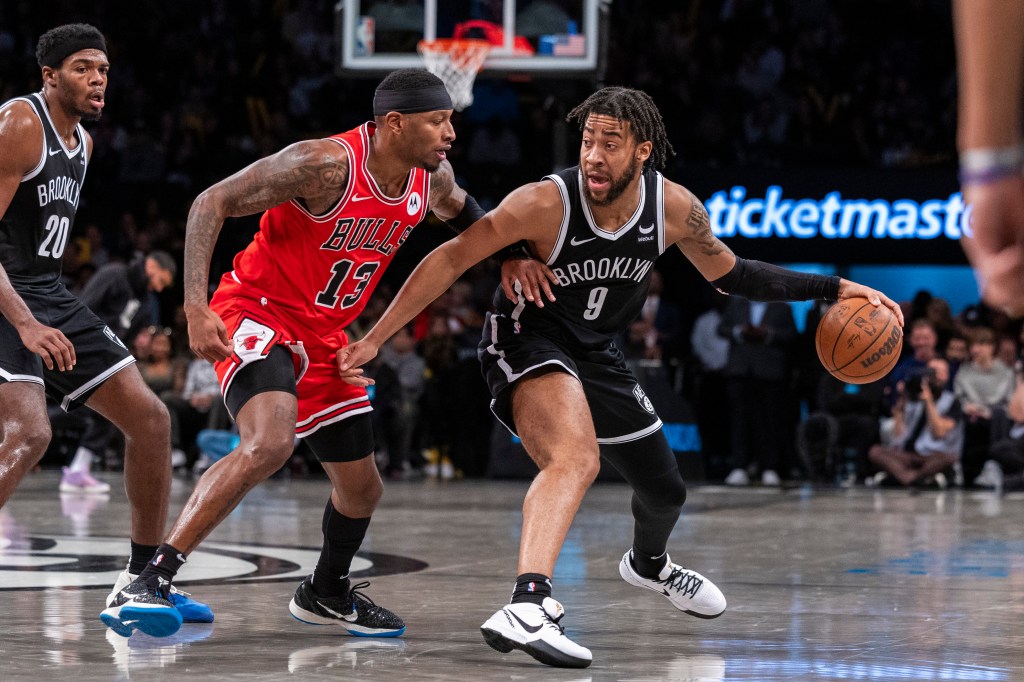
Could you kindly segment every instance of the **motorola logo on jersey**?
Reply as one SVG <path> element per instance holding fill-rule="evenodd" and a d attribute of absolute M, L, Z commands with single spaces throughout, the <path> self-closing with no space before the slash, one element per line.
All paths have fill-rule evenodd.
<path fill-rule="evenodd" d="M 418 214 L 422 206 L 422 198 L 419 193 L 414 191 L 410 196 L 407 203 L 407 211 L 410 216 L 414 216 Z"/>
<path fill-rule="evenodd" d="M 127 541 L 122 538 L 51 536 L 26 536 L 12 540 L 0 555 L 0 591 L 74 587 L 81 588 L 109 588 L 126 566 Z M 182 585 L 192 584 L 300 581 L 313 571 L 320 553 L 320 548 L 204 542 L 188 559 L 175 582 Z M 360 551 L 352 562 L 352 577 L 368 577 L 416 572 L 425 569 L 429 564 L 408 557 Z"/>

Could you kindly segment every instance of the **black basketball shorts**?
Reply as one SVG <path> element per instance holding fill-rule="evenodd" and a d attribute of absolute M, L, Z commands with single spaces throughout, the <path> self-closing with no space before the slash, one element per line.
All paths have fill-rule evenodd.
<path fill-rule="evenodd" d="M 66 412 L 81 406 L 106 379 L 136 361 L 121 340 L 101 320 L 61 284 L 44 287 L 18 287 L 18 293 L 40 323 L 60 330 L 75 347 L 76 363 L 71 371 L 47 370 L 39 356 L 31 352 L 25 347 L 13 325 L 6 318 L 0 317 L 0 382 L 30 382 L 42 385 L 50 397 L 58 402 Z"/>
<path fill-rule="evenodd" d="M 635 441 L 658 431 L 663 426 L 651 402 L 625 363 L 622 354 L 612 345 L 594 350 L 574 348 L 538 334 L 516 330 L 514 322 L 503 315 L 488 314 L 478 351 L 484 375 L 492 394 L 491 410 L 501 423 L 518 437 L 511 410 L 511 387 L 518 380 L 534 371 L 555 369 L 569 373 L 581 382 L 595 426 L 598 444 L 611 444 Z"/>

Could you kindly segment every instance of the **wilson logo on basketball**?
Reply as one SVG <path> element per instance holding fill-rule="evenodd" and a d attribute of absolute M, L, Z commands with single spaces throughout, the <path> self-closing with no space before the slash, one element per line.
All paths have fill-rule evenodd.
<path fill-rule="evenodd" d="M 902 346 L 901 341 L 902 335 L 902 331 L 900 327 L 894 325 L 889 337 L 883 346 L 873 352 L 861 361 L 862 367 L 866 368 L 880 360 L 880 359 L 900 350 Z"/>

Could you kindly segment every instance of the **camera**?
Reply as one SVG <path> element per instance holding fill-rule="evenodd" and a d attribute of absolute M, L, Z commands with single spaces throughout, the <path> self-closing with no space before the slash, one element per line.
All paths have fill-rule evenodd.
<path fill-rule="evenodd" d="M 934 369 L 927 367 L 911 369 L 907 374 L 905 379 L 904 392 L 908 400 L 919 400 L 921 394 L 923 382 L 930 381 L 936 377 Z"/>

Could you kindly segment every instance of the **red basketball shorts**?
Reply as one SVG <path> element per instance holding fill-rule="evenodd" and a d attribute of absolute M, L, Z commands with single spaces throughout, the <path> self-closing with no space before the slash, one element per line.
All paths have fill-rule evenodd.
<path fill-rule="evenodd" d="M 308 329 L 299 321 L 268 305 L 247 299 L 215 296 L 210 308 L 222 318 L 234 345 L 234 352 L 225 360 L 214 364 L 223 396 L 230 392 L 232 379 L 243 366 L 263 360 L 275 345 L 282 345 L 292 352 L 295 366 L 298 415 L 295 434 L 300 438 L 310 435 L 322 427 L 358 414 L 371 412 L 372 408 L 365 389 L 347 384 L 338 374 L 335 356 L 338 350 L 347 345 L 347 336 L 342 329 L 328 336 L 320 336 Z"/>

